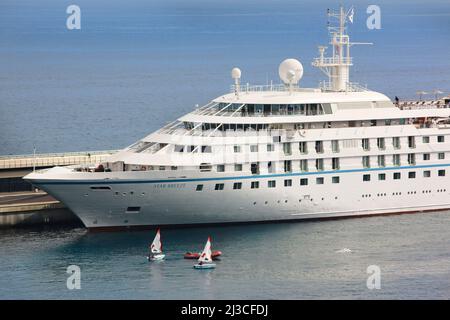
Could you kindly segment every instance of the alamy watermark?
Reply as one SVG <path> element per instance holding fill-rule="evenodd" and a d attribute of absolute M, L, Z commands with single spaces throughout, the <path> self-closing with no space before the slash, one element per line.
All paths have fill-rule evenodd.
<path fill-rule="evenodd" d="M 366 271 L 369 276 L 367 279 L 366 284 L 368 289 L 370 290 L 377 289 L 381 289 L 381 270 L 379 266 L 375 265 L 369 265 Z"/>
<path fill-rule="evenodd" d="M 81 10 L 79 6 L 77 5 L 69 5 L 66 10 L 66 13 L 69 14 L 66 21 L 66 25 L 68 30 L 77 30 L 81 29 Z"/>
<path fill-rule="evenodd" d="M 66 283 L 67 289 L 72 290 L 77 289 L 77 290 L 81 289 L 81 270 L 79 266 L 75 265 L 71 265 L 67 267 L 66 273 L 70 275 L 67 279 Z"/>

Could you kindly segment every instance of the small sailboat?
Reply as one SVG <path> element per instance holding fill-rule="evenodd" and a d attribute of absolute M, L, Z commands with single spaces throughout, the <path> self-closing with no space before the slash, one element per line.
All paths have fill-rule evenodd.
<path fill-rule="evenodd" d="M 211 251 L 211 237 L 208 237 L 208 239 L 205 246 L 203 251 L 200 256 L 198 260 L 198 264 L 194 265 L 195 270 L 196 269 L 213 269 L 217 265 L 212 262 Z"/>
<path fill-rule="evenodd" d="M 158 227 L 156 234 L 156 235 L 150 247 L 150 251 L 149 253 L 148 260 L 153 261 L 160 261 L 164 259 L 166 255 L 162 253 L 162 245 L 160 233 L 160 229 Z"/>

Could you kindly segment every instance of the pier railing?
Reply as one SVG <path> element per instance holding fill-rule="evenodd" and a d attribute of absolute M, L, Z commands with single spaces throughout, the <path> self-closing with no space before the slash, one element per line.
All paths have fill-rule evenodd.
<path fill-rule="evenodd" d="M 107 150 L 105 151 L 93 151 L 77 152 L 55 153 L 40 154 L 10 155 L 6 155 L 0 156 L 0 170 L 5 169 L 14 169 L 33 168 L 70 165 L 90 163 L 96 163 L 104 161 L 109 156 L 117 152 L 117 150 Z"/>

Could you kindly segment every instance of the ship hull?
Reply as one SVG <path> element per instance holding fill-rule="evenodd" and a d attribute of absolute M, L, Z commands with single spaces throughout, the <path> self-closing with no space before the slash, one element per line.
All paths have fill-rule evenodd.
<path fill-rule="evenodd" d="M 449 165 L 433 166 L 432 175 L 428 178 L 422 178 L 421 171 L 431 169 L 424 166 L 383 168 L 383 170 L 349 170 L 314 173 L 294 173 L 258 176 L 198 177 L 172 180 L 164 179 L 153 179 L 147 175 L 141 179 L 128 180 L 114 179 L 110 180 L 56 179 L 48 180 L 31 177 L 27 179 L 62 202 L 78 216 L 87 228 L 99 230 L 171 225 L 176 226 L 237 223 L 249 223 L 338 218 L 442 210 L 450 208 L 450 182 L 447 176 L 439 177 L 436 171 Z M 395 172 L 402 175 L 407 182 L 399 180 L 377 181 L 376 176 L 380 173 L 385 173 L 388 178 Z M 363 171 L 374 176 L 370 182 L 363 181 L 362 176 Z M 409 171 L 417 171 L 416 179 L 407 179 Z M 277 182 L 275 188 L 268 188 L 268 180 Z M 252 181 L 259 181 L 259 188 L 251 189 Z M 224 183 L 223 190 L 215 190 L 217 183 Z M 300 179 L 308 178 L 308 185 L 300 185 Z M 235 182 L 242 183 L 241 189 L 233 189 Z M 324 178 L 323 184 L 315 184 L 318 177 Z M 332 177 L 339 176 L 339 183 L 332 183 Z M 284 186 L 286 180 L 291 180 L 292 186 Z M 202 191 L 197 191 L 198 185 L 202 185 Z"/>

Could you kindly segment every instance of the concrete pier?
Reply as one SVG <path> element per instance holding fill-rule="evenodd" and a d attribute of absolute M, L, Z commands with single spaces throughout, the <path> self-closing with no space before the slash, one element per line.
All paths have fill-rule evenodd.
<path fill-rule="evenodd" d="M 61 203 L 42 191 L 35 192 L 33 186 L 21 178 L 31 172 L 34 168 L 38 169 L 56 166 L 62 166 L 80 164 L 95 164 L 103 161 L 110 155 L 117 151 L 109 150 L 107 151 L 95 151 L 64 153 L 0 156 L 0 227 L 13 227 L 30 225 L 49 224 L 61 224 L 78 226 L 82 225 L 81 221 L 68 209 Z"/>

